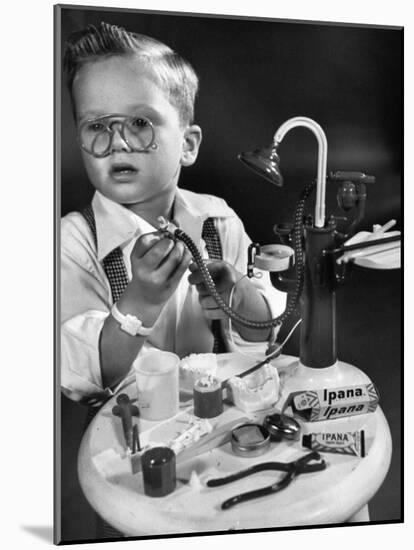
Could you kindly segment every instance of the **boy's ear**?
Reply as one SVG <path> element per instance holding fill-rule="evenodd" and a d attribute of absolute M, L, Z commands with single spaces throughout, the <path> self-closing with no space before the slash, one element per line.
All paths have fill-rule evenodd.
<path fill-rule="evenodd" d="M 183 145 L 181 157 L 181 166 L 191 166 L 196 160 L 198 153 L 199 148 L 202 138 L 202 133 L 201 128 L 197 125 L 191 125 L 185 129 L 183 137 Z"/>

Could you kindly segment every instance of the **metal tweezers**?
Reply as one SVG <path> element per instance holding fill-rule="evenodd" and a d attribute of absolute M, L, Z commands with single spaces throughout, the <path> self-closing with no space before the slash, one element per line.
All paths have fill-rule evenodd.
<path fill-rule="evenodd" d="M 212 479 L 207 482 L 207 487 L 217 487 L 243 478 L 261 471 L 270 470 L 274 470 L 286 472 L 286 475 L 279 481 L 269 486 L 264 487 L 251 491 L 239 494 L 223 502 L 221 506 L 223 510 L 227 509 L 239 503 L 278 492 L 287 487 L 299 474 L 320 471 L 326 469 L 326 462 L 323 460 L 318 452 L 314 451 L 305 455 L 299 459 L 288 463 L 278 462 L 264 462 L 225 477 Z"/>

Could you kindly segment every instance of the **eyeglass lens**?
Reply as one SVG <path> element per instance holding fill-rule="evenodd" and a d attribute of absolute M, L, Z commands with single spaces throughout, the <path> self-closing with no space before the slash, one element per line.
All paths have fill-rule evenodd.
<path fill-rule="evenodd" d="M 115 115 L 110 117 L 101 117 L 90 121 L 86 121 L 80 128 L 80 139 L 83 149 L 94 156 L 101 157 L 109 154 L 115 133 L 118 131 L 122 139 L 132 151 L 143 151 L 149 148 L 152 144 L 154 140 L 154 131 L 151 122 L 144 118 L 140 117 L 118 117 Z"/>

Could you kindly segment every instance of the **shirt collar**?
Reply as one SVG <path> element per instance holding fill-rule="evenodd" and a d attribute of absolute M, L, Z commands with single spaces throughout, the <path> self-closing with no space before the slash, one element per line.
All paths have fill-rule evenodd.
<path fill-rule="evenodd" d="M 96 190 L 92 202 L 95 218 L 98 248 L 97 253 L 99 262 L 106 257 L 112 250 L 127 243 L 133 238 L 156 230 L 156 228 L 142 218 L 123 206 L 107 198 Z M 198 247 L 200 243 L 203 222 L 210 217 L 227 217 L 231 215 L 231 211 L 225 202 L 213 196 L 199 194 L 177 188 L 174 205 L 174 219 L 182 230 L 190 236 Z"/>

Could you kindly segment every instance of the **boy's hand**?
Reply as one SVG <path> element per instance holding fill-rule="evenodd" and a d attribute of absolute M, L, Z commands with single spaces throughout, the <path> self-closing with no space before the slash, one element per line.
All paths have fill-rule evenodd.
<path fill-rule="evenodd" d="M 136 299 L 142 307 L 161 306 L 169 299 L 176 289 L 182 276 L 188 267 L 191 260 L 191 254 L 182 242 L 173 240 L 165 237 L 158 232 L 143 235 L 137 240 L 131 253 L 131 261 L 132 279 L 131 284 Z"/>
<path fill-rule="evenodd" d="M 241 279 L 243 275 L 236 270 L 231 265 L 224 261 L 220 260 L 213 260 L 208 263 L 207 267 L 219 293 L 228 305 L 231 291 L 235 283 Z M 221 310 L 214 299 L 210 294 L 203 280 L 201 272 L 196 264 L 193 263 L 189 266 L 191 273 L 188 279 L 189 283 L 195 286 L 199 294 L 199 300 L 204 312 L 205 316 L 210 319 L 226 319 L 227 315 Z M 239 304 L 241 294 L 238 287 L 243 284 L 240 282 L 233 296 L 232 304 L 232 308 L 237 309 Z"/>

